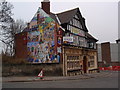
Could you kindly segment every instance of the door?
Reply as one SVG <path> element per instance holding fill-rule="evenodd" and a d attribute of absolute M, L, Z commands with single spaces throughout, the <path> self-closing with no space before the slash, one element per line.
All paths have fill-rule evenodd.
<path fill-rule="evenodd" d="M 85 74 L 87 71 L 87 60 L 86 56 L 84 56 L 83 61 L 83 70 Z"/>

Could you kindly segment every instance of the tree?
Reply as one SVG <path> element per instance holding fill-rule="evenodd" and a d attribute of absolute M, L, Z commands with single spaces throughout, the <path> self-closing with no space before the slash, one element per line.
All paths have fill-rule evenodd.
<path fill-rule="evenodd" d="M 12 47 L 11 45 L 11 54 L 14 55 L 15 53 L 15 36 L 16 34 L 21 32 L 25 29 L 26 25 L 26 24 L 23 20 L 19 19 L 21 20 L 17 20 L 13 22 L 10 26 L 11 32 L 11 41 L 12 39 L 11 43 Z"/>
<path fill-rule="evenodd" d="M 0 41 L 2 41 L 6 46 L 7 47 L 5 52 L 8 52 L 9 48 L 11 48 L 10 42 L 11 43 L 12 42 L 11 35 L 11 31 L 10 27 L 11 25 L 14 21 L 12 17 L 13 13 L 12 14 L 11 9 L 13 9 L 13 5 L 9 3 L 5 0 L 3 0 L 0 4 L 0 29 L 1 29 L 0 33 L 1 37 L 0 36 Z"/>
<path fill-rule="evenodd" d="M 12 18 L 13 14 L 12 12 L 13 6 L 13 5 L 9 3 L 5 0 L 1 1 L 3 2 L 0 2 L 0 41 L 2 41 L 5 45 L 5 51 L 4 49 L 5 54 L 10 54 L 8 55 L 13 56 L 15 52 L 14 47 L 14 37 L 16 33 L 22 32 L 22 31 L 25 27 L 24 23 L 25 25 L 24 21 L 20 20 L 16 20 L 16 21 Z"/>
<path fill-rule="evenodd" d="M 13 32 L 13 34 L 12 32 L 13 36 L 18 33 L 22 32 L 25 28 L 27 24 L 27 23 L 20 19 L 18 19 L 14 21 L 15 22 L 11 24 L 11 28 Z"/>

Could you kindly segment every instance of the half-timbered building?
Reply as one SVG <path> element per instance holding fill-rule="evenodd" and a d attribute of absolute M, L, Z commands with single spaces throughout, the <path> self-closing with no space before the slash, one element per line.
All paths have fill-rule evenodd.
<path fill-rule="evenodd" d="M 91 35 L 89 33 L 87 28 L 85 24 L 85 19 L 82 15 L 79 9 L 80 8 L 77 8 L 63 12 L 56 14 L 50 12 L 50 4 L 49 0 L 45 0 L 40 4 L 42 5 L 40 9 L 40 6 L 37 12 L 31 21 L 22 33 L 16 34 L 16 57 L 21 58 L 23 58 L 33 63 L 57 63 L 62 65 L 63 72 L 62 72 L 64 76 L 71 75 L 75 75 L 80 74 L 93 72 L 97 71 L 97 52 L 96 45 L 97 39 L 96 39 Z M 23 53 L 24 55 L 21 54 Z"/>

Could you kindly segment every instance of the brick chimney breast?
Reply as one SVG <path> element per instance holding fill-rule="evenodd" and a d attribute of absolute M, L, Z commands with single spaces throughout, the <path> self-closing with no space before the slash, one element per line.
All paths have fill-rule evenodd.
<path fill-rule="evenodd" d="M 43 0 L 41 3 L 41 8 L 48 14 L 50 14 L 50 1 L 48 0 Z"/>

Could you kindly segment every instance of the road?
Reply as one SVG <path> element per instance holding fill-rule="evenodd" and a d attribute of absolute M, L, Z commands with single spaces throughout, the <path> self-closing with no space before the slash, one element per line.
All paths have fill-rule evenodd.
<path fill-rule="evenodd" d="M 4 82 L 2 86 L 4 88 L 118 88 L 118 73 L 114 72 L 116 73 L 112 72 L 114 73 L 111 73 L 107 76 L 98 77 L 94 78 L 87 79 L 75 80 L 69 80 L 53 81 L 43 81 L 27 82 Z"/>

